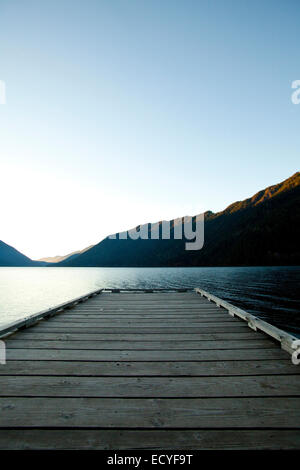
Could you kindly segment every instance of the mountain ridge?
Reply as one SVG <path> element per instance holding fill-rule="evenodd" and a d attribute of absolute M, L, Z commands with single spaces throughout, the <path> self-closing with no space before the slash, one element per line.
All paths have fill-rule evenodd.
<path fill-rule="evenodd" d="M 70 266 L 119 266 L 123 267 L 162 266 L 209 266 L 279 264 L 300 264 L 300 256 L 297 240 L 299 233 L 299 218 L 297 209 L 300 202 L 300 172 L 296 172 L 292 176 L 277 184 L 270 186 L 248 198 L 231 204 L 221 212 L 213 213 L 208 210 L 205 214 L 205 239 L 204 248 L 197 252 L 188 252 L 184 250 L 185 240 L 118 240 L 111 240 L 107 237 L 89 250 L 72 260 L 67 259 L 57 265 Z M 289 224 L 291 214 L 295 214 L 293 229 L 286 230 Z"/>
<path fill-rule="evenodd" d="M 296 172 L 292 176 L 277 184 L 268 187 L 256 193 L 252 196 L 242 201 L 236 201 L 217 213 L 210 211 L 205 211 L 205 240 L 203 249 L 199 251 L 186 251 L 184 247 L 187 239 L 174 240 L 174 219 L 171 224 L 171 240 L 120 240 L 117 233 L 116 240 L 106 237 L 97 244 L 60 257 L 58 262 L 52 257 L 34 261 L 0 240 L 0 266 L 57 266 L 61 267 L 74 266 L 148 267 L 155 266 L 200 266 L 267 265 L 300 264 L 300 251 L 298 247 L 298 241 L 300 237 L 300 219 L 299 215 L 300 199 L 300 172 Z"/>
<path fill-rule="evenodd" d="M 16 267 L 25 267 L 44 266 L 46 263 L 41 263 L 37 261 L 34 261 L 13 247 L 0 240 L 0 266 L 3 267 L 7 266 Z"/>
<path fill-rule="evenodd" d="M 69 259 L 81 254 L 90 249 L 95 245 L 91 245 L 81 250 L 78 250 L 70 253 L 66 255 L 59 255 L 51 257 L 47 257 L 41 258 L 38 260 L 36 260 L 40 262 L 53 263 L 58 263 L 68 258 Z"/>

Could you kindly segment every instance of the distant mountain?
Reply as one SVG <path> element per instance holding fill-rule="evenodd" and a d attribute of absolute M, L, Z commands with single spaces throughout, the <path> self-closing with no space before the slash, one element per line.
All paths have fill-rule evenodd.
<path fill-rule="evenodd" d="M 17 267 L 30 266 L 41 266 L 45 263 L 39 263 L 32 260 L 21 253 L 14 248 L 0 240 L 0 266 L 13 266 Z"/>
<path fill-rule="evenodd" d="M 269 187 L 259 192 L 252 197 L 242 201 L 235 202 L 222 211 L 215 214 L 210 211 L 205 213 L 205 241 L 203 249 L 198 251 L 185 251 L 185 240 L 173 240 L 174 224 L 172 226 L 170 240 L 133 240 L 129 237 L 126 241 L 119 239 L 119 233 L 115 240 L 107 238 L 83 253 L 68 258 L 55 265 L 60 266 L 112 266 L 116 267 L 169 266 L 219 266 L 242 265 L 281 265 L 300 264 L 300 251 L 299 247 L 300 231 L 300 171 L 281 183 Z"/>
<path fill-rule="evenodd" d="M 93 246 L 94 245 L 90 245 L 90 246 L 82 250 L 76 251 L 63 256 L 58 255 L 53 257 L 47 257 L 39 259 L 38 261 L 42 262 L 51 263 L 58 263 L 67 259 L 74 259 L 79 255 L 92 248 Z"/>
<path fill-rule="evenodd" d="M 96 245 L 67 255 L 34 261 L 0 240 L 0 266 L 105 266 L 110 267 L 200 266 L 265 265 L 300 265 L 299 241 L 300 237 L 300 171 L 281 183 L 269 187 L 259 192 L 252 197 L 242 201 L 235 202 L 219 213 L 205 212 L 205 241 L 203 249 L 198 251 L 185 251 L 186 239 L 180 240 L 174 239 L 174 221 L 171 222 L 171 240 L 161 240 L 161 222 L 159 223 L 160 231 L 160 239 L 138 240 L 127 239 L 122 241 L 116 233 L 116 239 L 107 238 Z"/>

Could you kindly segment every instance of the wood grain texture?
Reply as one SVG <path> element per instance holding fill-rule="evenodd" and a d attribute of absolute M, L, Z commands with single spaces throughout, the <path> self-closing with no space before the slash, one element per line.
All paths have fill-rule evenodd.
<path fill-rule="evenodd" d="M 43 321 L 36 325 L 35 326 L 35 331 L 40 332 L 55 332 L 59 333 L 63 332 L 68 333 L 100 333 L 104 334 L 106 333 L 129 334 L 127 333 L 151 334 L 160 333 L 158 334 L 189 333 L 195 334 L 208 333 L 237 332 L 250 332 L 249 327 L 241 322 L 235 322 L 227 324 L 213 324 L 201 326 L 193 327 L 187 322 L 184 326 L 171 326 L 171 324 L 166 324 L 159 326 L 122 326 L 105 326 L 99 327 L 85 326 L 83 327 L 73 323 L 67 326 L 55 326 L 48 323 L 50 322 Z"/>
<path fill-rule="evenodd" d="M 269 397 L 286 396 L 297 396 L 300 389 L 300 376 L 281 376 L 233 377 L 131 377 L 74 377 L 70 376 L 58 377 L 45 377 L 35 376 L 28 377 L 0 376 L 0 396 L 61 397 L 125 397 L 147 398 L 158 397 L 179 398 L 183 396 L 187 398 L 194 397 L 222 397 L 265 396 Z"/>
<path fill-rule="evenodd" d="M 71 361 L 19 360 L 21 361 L 12 360 L 8 361 L 5 367 L 0 367 L 0 375 L 5 375 L 20 376 L 27 375 L 50 376 L 90 376 L 95 377 L 100 376 L 157 376 L 161 377 L 168 376 L 189 376 L 193 377 L 202 376 L 210 376 L 214 377 L 225 376 L 237 376 L 283 375 L 296 375 L 300 374 L 300 368 L 294 366 L 289 359 L 280 360 L 270 359 L 272 360 L 246 361 L 185 361 L 163 362 L 159 361 L 153 362 L 146 362 L 140 361 L 130 362 L 122 361 L 118 362 L 106 361 L 99 362 L 83 361 Z"/>
<path fill-rule="evenodd" d="M 57 349 L 62 350 L 66 349 L 79 350 L 131 350 L 195 350 L 205 350 L 228 349 L 232 350 L 241 349 L 269 349 L 277 347 L 275 343 L 271 343 L 268 339 L 248 339 L 225 341 L 220 340 L 206 341 L 187 340 L 183 341 L 176 340 L 146 341 L 138 341 L 124 340 L 120 341 L 108 340 L 92 340 L 88 341 L 74 340 L 61 340 L 57 341 L 53 340 L 49 341 L 48 340 L 36 340 L 8 340 L 6 343 L 8 349 Z"/>
<path fill-rule="evenodd" d="M 273 348 L 273 343 L 271 349 L 238 349 L 234 350 L 230 349 L 210 350 L 140 350 L 87 350 L 83 349 L 79 350 L 57 349 L 7 349 L 7 360 L 45 360 L 57 360 L 70 361 L 74 360 L 91 361 L 164 361 L 208 361 L 225 360 L 229 361 L 244 360 L 286 359 L 288 354 L 278 348 Z"/>
<path fill-rule="evenodd" d="M 0 449 L 175 449 L 295 449 L 300 447 L 300 369 L 291 363 L 289 355 L 267 336 L 249 329 L 246 323 L 230 316 L 226 310 L 192 292 L 124 292 L 116 293 L 102 292 L 101 294 L 60 313 L 29 328 L 15 333 L 6 339 L 7 365 L 0 365 Z"/>
<path fill-rule="evenodd" d="M 12 341 L 37 340 L 51 340 L 55 341 L 66 340 L 97 341 L 107 340 L 122 341 L 178 341 L 220 341 L 241 340 L 248 339 L 252 340 L 257 339 L 266 339 L 266 336 L 259 332 L 250 331 L 249 329 L 242 332 L 204 333 L 191 333 L 187 334 L 183 333 L 175 333 L 171 334 L 155 333 L 150 334 L 146 333 L 141 334 L 137 333 L 133 334 L 103 333 L 83 333 L 79 331 L 78 333 L 73 333 L 41 332 L 35 332 L 33 333 L 31 329 L 27 329 L 13 336 Z"/>
<path fill-rule="evenodd" d="M 270 449 L 279 450 L 300 449 L 300 430 L 288 430 L 284 429 L 276 430 L 246 430 L 242 429 L 238 430 L 200 430 L 120 430 L 116 429 L 94 430 L 96 429 L 82 430 L 78 429 L 48 430 L 43 431 L 31 429 L 32 430 L 20 430 L 0 431 L 0 449 L 19 450 L 33 449 L 38 450 L 50 450 L 54 449 L 61 450 L 109 450 L 113 449 L 124 450 L 173 450 L 175 444 L 177 449 L 188 450 L 266 450 Z"/>
<path fill-rule="evenodd" d="M 0 398 L 0 427 L 15 428 L 19 426 L 30 427 L 59 427 L 122 428 L 126 429 L 135 428 L 183 428 L 187 429 L 214 428 L 242 428 L 249 429 L 270 428 L 279 429 L 299 428 L 300 417 L 299 398 L 264 397 L 256 398 L 180 398 L 176 399 L 160 398 L 50 398 L 13 397 L 9 398 Z"/>

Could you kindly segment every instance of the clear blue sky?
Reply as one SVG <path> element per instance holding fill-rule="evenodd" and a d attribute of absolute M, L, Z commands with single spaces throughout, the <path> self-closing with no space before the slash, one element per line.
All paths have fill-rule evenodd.
<path fill-rule="evenodd" d="M 196 214 L 208 209 L 219 211 L 234 201 L 246 198 L 260 189 L 283 180 L 299 169 L 299 139 L 300 107 L 291 103 L 291 82 L 300 78 L 299 55 L 300 2 L 296 0 L 219 0 L 80 0 L 0 0 L 0 79 L 6 82 L 7 104 L 0 105 L 1 213 L 0 238 L 34 258 L 65 253 L 97 242 L 106 235 L 144 222 Z"/>

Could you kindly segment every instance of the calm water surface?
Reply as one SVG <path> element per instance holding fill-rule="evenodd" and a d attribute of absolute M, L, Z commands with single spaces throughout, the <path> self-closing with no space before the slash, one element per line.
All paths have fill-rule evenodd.
<path fill-rule="evenodd" d="M 2 325 L 84 294 L 92 290 L 103 288 L 165 288 L 200 287 L 260 317 L 281 328 L 300 336 L 300 302 L 299 298 L 300 276 L 300 267 L 228 267 L 224 268 L 0 268 L 0 325 Z"/>

